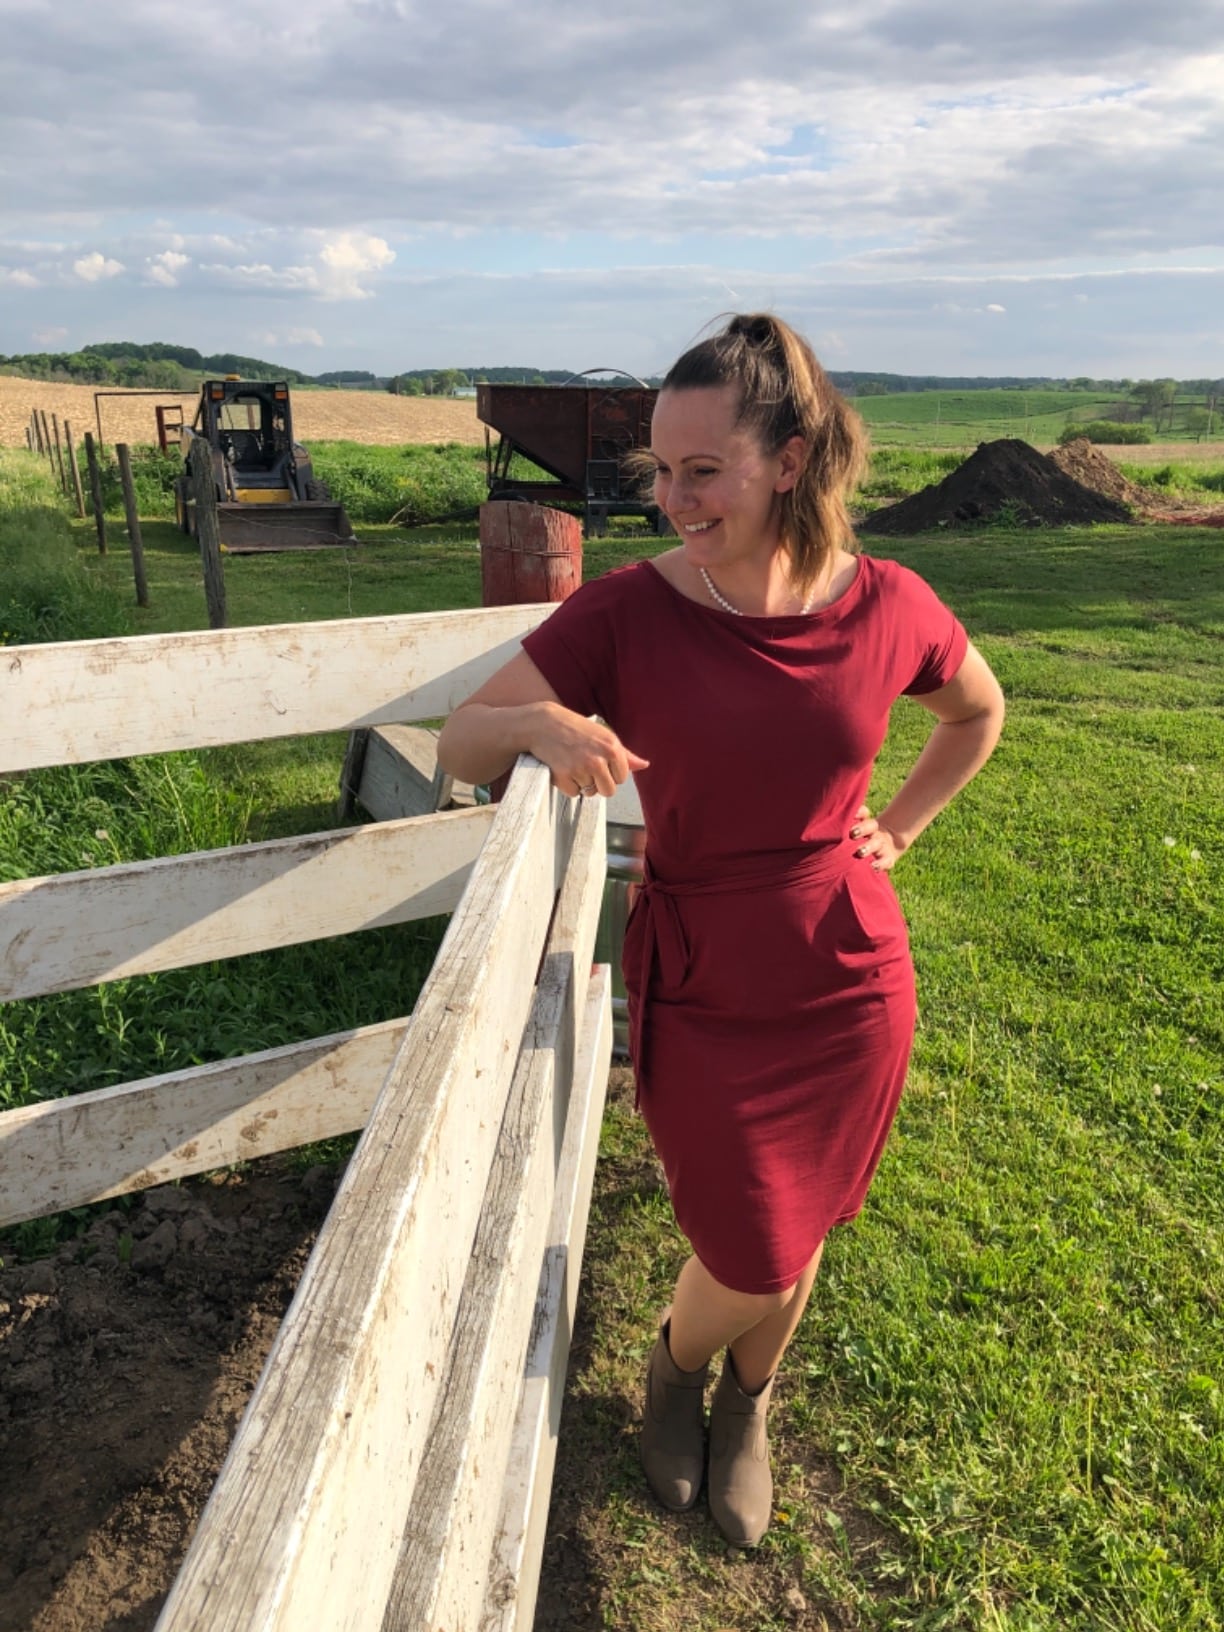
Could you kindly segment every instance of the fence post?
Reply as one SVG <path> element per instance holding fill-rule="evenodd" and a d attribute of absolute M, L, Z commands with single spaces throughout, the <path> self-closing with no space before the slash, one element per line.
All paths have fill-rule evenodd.
<path fill-rule="evenodd" d="M 92 433 L 87 431 L 84 436 L 85 448 L 90 480 L 91 496 L 98 539 L 98 549 L 101 554 L 105 554 L 107 550 L 100 467 Z"/>
<path fill-rule="evenodd" d="M 32 447 L 38 454 L 43 454 L 42 438 L 37 409 L 31 409 L 31 423 L 33 431 L 33 440 Z"/>
<path fill-rule="evenodd" d="M 84 519 L 86 511 L 81 477 L 69 421 L 65 418 L 64 429 L 68 460 L 76 503 L 78 518 Z"/>
<path fill-rule="evenodd" d="M 39 408 L 38 412 L 41 424 L 44 454 L 54 469 L 54 455 L 46 411 Z"/>
<path fill-rule="evenodd" d="M 116 453 L 121 479 L 127 529 L 130 542 L 137 603 L 141 607 L 147 607 L 149 603 L 143 553 L 142 539 L 133 482 L 129 448 L 127 444 L 116 444 Z"/>
<path fill-rule="evenodd" d="M 193 438 L 187 461 L 195 507 L 196 532 L 200 547 L 210 628 L 224 628 L 227 622 L 226 597 L 221 557 L 216 493 L 212 467 L 211 449 L 203 438 Z"/>
<path fill-rule="evenodd" d="M 58 468 L 59 481 L 62 493 L 68 493 L 67 481 L 60 438 L 58 414 L 52 413 L 52 423 L 54 438 L 55 461 Z"/>

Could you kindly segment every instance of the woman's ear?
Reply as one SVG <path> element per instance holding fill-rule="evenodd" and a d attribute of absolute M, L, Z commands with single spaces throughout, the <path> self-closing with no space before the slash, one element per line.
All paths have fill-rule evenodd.
<path fill-rule="evenodd" d="M 784 444 L 777 456 L 779 463 L 779 472 L 774 488 L 775 493 L 782 493 L 793 490 L 806 463 L 808 449 L 805 439 L 796 434 Z"/>

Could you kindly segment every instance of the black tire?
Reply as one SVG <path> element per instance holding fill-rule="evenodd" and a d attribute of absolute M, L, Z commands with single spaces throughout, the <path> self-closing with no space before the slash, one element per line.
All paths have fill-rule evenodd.
<path fill-rule="evenodd" d="M 304 483 L 304 498 L 309 501 L 330 501 L 331 493 L 327 484 L 321 480 L 312 478 Z"/>

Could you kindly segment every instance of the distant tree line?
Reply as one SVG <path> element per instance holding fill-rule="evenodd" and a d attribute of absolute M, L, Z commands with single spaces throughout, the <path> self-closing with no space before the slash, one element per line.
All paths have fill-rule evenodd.
<path fill-rule="evenodd" d="M 0 369 L 8 373 L 41 380 L 177 391 L 194 391 L 201 378 L 235 374 L 261 380 L 285 379 L 293 383 L 306 383 L 310 377 L 300 372 L 239 354 L 225 353 L 205 355 L 194 348 L 163 343 L 101 342 L 70 352 L 0 355 Z"/>
<path fill-rule="evenodd" d="M 414 369 L 387 376 L 364 370 L 337 370 L 314 375 L 236 353 L 203 354 L 195 348 L 164 343 L 103 342 L 90 344 L 77 351 L 0 355 L 1 372 L 42 380 L 185 391 L 195 390 L 201 378 L 232 374 L 255 380 L 285 379 L 291 383 L 347 389 L 370 389 L 415 396 L 450 396 L 484 382 L 550 385 L 587 383 L 570 370 L 543 370 L 522 366 Z M 828 375 L 836 387 L 851 396 L 866 397 L 898 393 L 1002 389 L 1092 392 L 1117 398 L 1108 411 L 1111 422 L 1121 423 L 1150 421 L 1154 430 L 1171 429 L 1176 415 L 1191 432 L 1210 430 L 1218 423 L 1224 398 L 1224 379 L 1144 380 L 1038 376 L 941 376 L 834 370 Z M 652 375 L 645 383 L 658 386 L 662 378 Z"/>
<path fill-rule="evenodd" d="M 394 394 L 411 395 L 450 395 L 482 383 L 500 383 L 537 385 L 563 384 L 576 379 L 573 370 L 539 370 L 526 367 L 473 367 L 462 369 L 409 370 L 391 377 L 386 383 L 386 389 Z"/>

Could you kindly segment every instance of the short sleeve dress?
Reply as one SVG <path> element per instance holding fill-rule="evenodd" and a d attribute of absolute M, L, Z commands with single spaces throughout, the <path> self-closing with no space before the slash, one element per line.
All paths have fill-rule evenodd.
<path fill-rule="evenodd" d="M 794 1283 L 831 1227 L 858 1214 L 883 1150 L 905 1079 L 915 1020 L 914 980 L 905 925 L 889 876 L 857 856 L 848 832 L 865 797 L 895 698 L 936 690 L 956 675 L 968 645 L 962 624 L 918 575 L 896 563 L 860 555 L 856 577 L 837 602 L 804 616 L 745 617 L 689 600 L 645 560 L 585 584 L 522 643 L 565 707 L 604 718 L 626 745 L 651 763 L 635 776 L 646 828 L 645 879 L 626 926 L 624 969 L 639 1103 L 665 1171 L 677 1220 L 706 1269 L 723 1285 L 749 1294 L 783 1290 Z"/>

